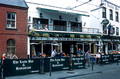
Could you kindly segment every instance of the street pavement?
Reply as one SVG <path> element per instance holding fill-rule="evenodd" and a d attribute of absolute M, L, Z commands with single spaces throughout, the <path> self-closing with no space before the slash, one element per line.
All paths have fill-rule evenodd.
<path fill-rule="evenodd" d="M 26 75 L 18 76 L 6 77 L 6 79 L 70 79 L 68 78 L 72 79 L 73 78 L 74 79 L 74 77 L 79 76 L 84 76 L 92 74 L 101 73 L 105 71 L 111 70 L 114 69 L 118 69 L 116 68 L 120 69 L 120 62 L 117 66 L 117 63 L 112 63 L 114 64 L 110 64 L 104 65 L 94 64 L 93 69 L 92 71 L 92 66 L 88 67 L 84 68 L 86 69 L 82 69 L 68 70 L 60 71 L 52 72 L 50 77 L 50 73 L 49 72 L 42 74 L 34 74 Z M 108 76 L 107 74 L 106 76 Z"/>
<path fill-rule="evenodd" d="M 82 76 L 78 76 L 67 78 L 64 79 L 120 79 L 120 68 L 114 68 L 116 69 L 112 69 L 108 70 L 98 73 L 89 74 Z"/>

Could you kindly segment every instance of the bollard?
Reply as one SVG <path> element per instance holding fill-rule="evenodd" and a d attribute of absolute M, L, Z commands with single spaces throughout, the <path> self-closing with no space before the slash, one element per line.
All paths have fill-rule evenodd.
<path fill-rule="evenodd" d="M 51 66 L 51 60 L 49 64 L 50 70 L 49 69 L 50 73 L 49 76 L 51 76 L 51 69 L 52 71 Z"/>
<path fill-rule="evenodd" d="M 92 58 L 92 72 L 93 70 L 93 56 Z"/>

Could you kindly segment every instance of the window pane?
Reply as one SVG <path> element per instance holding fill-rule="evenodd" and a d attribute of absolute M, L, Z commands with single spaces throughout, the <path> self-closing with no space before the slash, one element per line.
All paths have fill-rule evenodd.
<path fill-rule="evenodd" d="M 102 9 L 102 18 L 106 18 L 106 8 L 104 6 Z"/>
<path fill-rule="evenodd" d="M 11 23 L 11 27 L 15 27 L 15 21 L 12 21 Z"/>
<path fill-rule="evenodd" d="M 7 27 L 10 28 L 11 27 L 11 23 L 8 19 L 7 23 Z"/>
<path fill-rule="evenodd" d="M 116 27 L 116 35 L 119 35 L 119 29 L 120 28 Z"/>
<path fill-rule="evenodd" d="M 118 12 L 115 13 L 116 19 L 117 23 L 119 21 L 118 18 Z"/>
<path fill-rule="evenodd" d="M 7 19 L 11 19 L 11 16 L 10 18 L 11 14 L 9 13 L 7 13 Z"/>
<path fill-rule="evenodd" d="M 113 20 L 113 10 L 112 12 L 111 8 L 109 12 L 111 13 L 109 13 L 110 17 L 110 20 Z"/>
<path fill-rule="evenodd" d="M 12 13 L 12 19 L 15 20 L 15 13 Z"/>

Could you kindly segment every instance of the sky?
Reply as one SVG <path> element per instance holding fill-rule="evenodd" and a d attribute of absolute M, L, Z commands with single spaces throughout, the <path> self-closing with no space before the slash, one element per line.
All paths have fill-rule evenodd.
<path fill-rule="evenodd" d="M 26 1 L 39 3 L 44 4 L 56 6 L 61 7 L 65 7 L 63 8 L 68 7 L 73 7 L 78 5 L 82 3 L 80 2 L 86 2 L 90 0 L 24 0 Z M 118 5 L 119 7 L 120 5 L 120 0 L 109 0 L 109 1 Z"/>

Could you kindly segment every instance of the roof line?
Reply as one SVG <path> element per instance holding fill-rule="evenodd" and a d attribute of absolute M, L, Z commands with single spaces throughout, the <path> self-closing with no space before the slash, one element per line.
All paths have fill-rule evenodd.
<path fill-rule="evenodd" d="M 41 5 L 51 7 L 62 9 L 70 10 L 72 9 L 68 9 L 66 8 L 60 7 L 49 5 L 37 3 L 31 2 L 26 1 L 26 3 L 38 5 Z M 74 10 L 71 11 L 76 11 L 85 13 L 89 13 L 85 11 Z"/>

